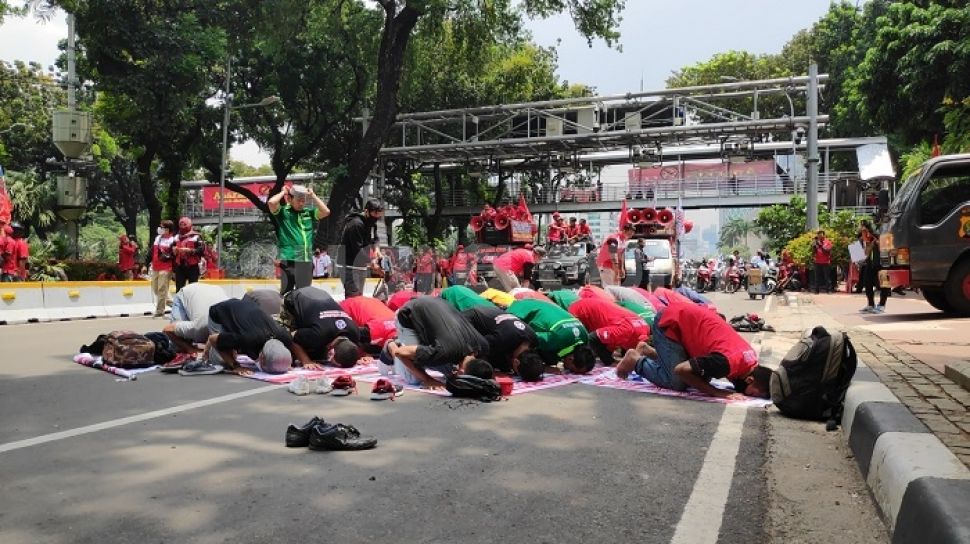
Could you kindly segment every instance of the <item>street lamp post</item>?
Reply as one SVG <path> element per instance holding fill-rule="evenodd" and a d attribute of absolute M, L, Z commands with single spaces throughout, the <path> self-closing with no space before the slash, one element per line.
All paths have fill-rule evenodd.
<path fill-rule="evenodd" d="M 223 244 L 225 183 L 227 170 L 228 154 L 228 139 L 231 110 L 270 106 L 279 102 L 279 97 L 274 95 L 265 98 L 256 103 L 233 106 L 230 91 L 230 81 L 229 77 L 232 59 L 228 59 L 224 106 L 222 152 L 220 172 L 219 208 L 218 213 L 216 268 L 222 269 L 222 260 Z"/>

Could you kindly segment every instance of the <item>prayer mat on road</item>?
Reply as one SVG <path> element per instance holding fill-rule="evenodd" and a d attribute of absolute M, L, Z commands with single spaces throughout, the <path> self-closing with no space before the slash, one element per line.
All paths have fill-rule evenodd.
<path fill-rule="evenodd" d="M 634 379 L 630 380 L 617 379 L 614 368 L 608 368 L 597 376 L 587 376 L 578 381 L 584 384 L 617 389 L 674 397 L 707 402 L 711 402 L 761 408 L 773 404 L 769 399 L 749 398 L 742 400 L 731 400 L 707 396 L 693 390 L 683 392 L 662 388 L 633 374 Z M 721 389 L 730 390 L 730 382 L 723 380 L 713 380 L 712 385 Z"/>
<path fill-rule="evenodd" d="M 305 376 L 309 379 L 324 377 L 332 379 L 337 376 L 345 374 L 356 376 L 379 373 L 375 361 L 369 361 L 350 368 L 327 367 L 321 370 L 314 370 L 297 368 L 283 374 L 270 374 L 257 371 L 244 377 L 260 381 L 277 384 L 287 384 L 301 376 Z M 255 369 L 255 362 L 244 356 L 237 356 L 237 362 L 248 368 Z"/>
<path fill-rule="evenodd" d="M 86 353 L 80 353 L 73 357 L 74 362 L 87 367 L 93 368 L 131 380 L 136 380 L 138 374 L 154 371 L 160 367 L 156 365 L 144 368 L 126 369 L 109 365 L 103 363 L 102 357 Z"/>
<path fill-rule="evenodd" d="M 512 395 L 527 393 L 561 386 L 579 382 L 590 375 L 559 375 L 546 373 L 541 382 L 524 382 L 514 377 Z M 452 395 L 445 389 L 429 389 L 422 386 L 415 386 L 404 384 L 406 389 L 441 396 L 449 397 Z M 384 376 L 376 374 L 359 376 L 357 379 L 364 382 L 373 382 Z M 404 382 L 393 374 L 386 377 L 395 383 L 400 385 Z M 430 375 L 435 378 L 441 380 L 443 376 L 431 370 Z M 600 370 L 610 370 L 597 368 L 591 375 L 596 375 Z"/>

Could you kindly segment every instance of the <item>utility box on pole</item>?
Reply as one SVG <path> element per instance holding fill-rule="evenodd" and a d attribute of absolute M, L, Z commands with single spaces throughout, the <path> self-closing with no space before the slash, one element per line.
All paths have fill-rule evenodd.
<path fill-rule="evenodd" d="M 69 159 L 80 159 L 90 150 L 92 142 L 91 125 L 91 116 L 89 112 L 62 110 L 53 113 L 53 144 Z"/>
<path fill-rule="evenodd" d="M 57 175 L 57 197 L 58 215 L 68 221 L 76 221 L 81 217 L 86 209 L 87 201 L 87 187 L 86 178 L 70 175 Z"/>

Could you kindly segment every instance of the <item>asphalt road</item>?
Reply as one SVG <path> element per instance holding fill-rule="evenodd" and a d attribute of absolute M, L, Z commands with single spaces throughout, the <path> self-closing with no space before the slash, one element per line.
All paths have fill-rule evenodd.
<path fill-rule="evenodd" d="M 102 332 L 122 328 L 145 332 L 160 329 L 163 321 L 136 317 L 0 327 L 0 415 L 0 543 L 155 542 L 367 542 L 391 539 L 400 542 L 780 542 L 812 530 L 798 525 L 799 503 L 819 514 L 817 495 L 785 491 L 784 511 L 777 505 L 778 482 L 787 483 L 786 466 L 775 464 L 779 456 L 803 471 L 801 455 L 827 460 L 833 465 L 808 477 L 817 485 L 859 486 L 858 475 L 836 446 L 834 434 L 820 436 L 817 427 L 788 423 L 781 456 L 769 444 L 776 413 L 574 384 L 519 396 L 501 403 L 479 404 L 411 392 L 393 401 L 369 401 L 365 385 L 359 397 L 293 396 L 284 390 L 234 376 L 182 377 L 148 373 L 131 382 L 69 362 L 75 350 Z M 282 446 L 286 424 L 304 422 L 314 415 L 355 426 L 380 440 L 376 450 L 361 452 L 316 452 Z M 836 502 L 847 526 L 882 526 L 863 497 L 852 511 Z M 722 311 L 728 315 L 763 309 L 763 303 L 737 295 L 717 298 Z M 840 520 L 828 521 L 837 536 Z M 214 399 L 204 406 L 185 406 Z"/>

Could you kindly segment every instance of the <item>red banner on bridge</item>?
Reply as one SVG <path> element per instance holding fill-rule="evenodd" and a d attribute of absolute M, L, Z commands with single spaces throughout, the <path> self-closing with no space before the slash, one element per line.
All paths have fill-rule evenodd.
<path fill-rule="evenodd" d="M 644 168 L 633 168 L 628 170 L 628 177 L 631 187 L 638 186 L 648 186 L 659 182 L 681 180 L 690 181 L 713 180 L 726 180 L 735 177 L 740 180 L 775 176 L 775 162 L 771 160 L 760 160 L 751 162 L 735 163 L 714 162 L 708 163 L 678 163 L 656 167 Z"/>
<path fill-rule="evenodd" d="M 226 187 L 224 209 L 250 209 L 255 207 L 251 201 L 243 195 L 230 190 Z M 207 186 L 202 188 L 202 199 L 203 209 L 207 211 L 218 210 L 220 198 L 220 187 Z M 276 182 L 258 182 L 256 183 L 244 183 L 239 185 L 253 192 L 260 200 L 264 202 L 268 199 L 269 194 Z M 287 180 L 286 185 L 290 185 L 293 183 Z"/>

